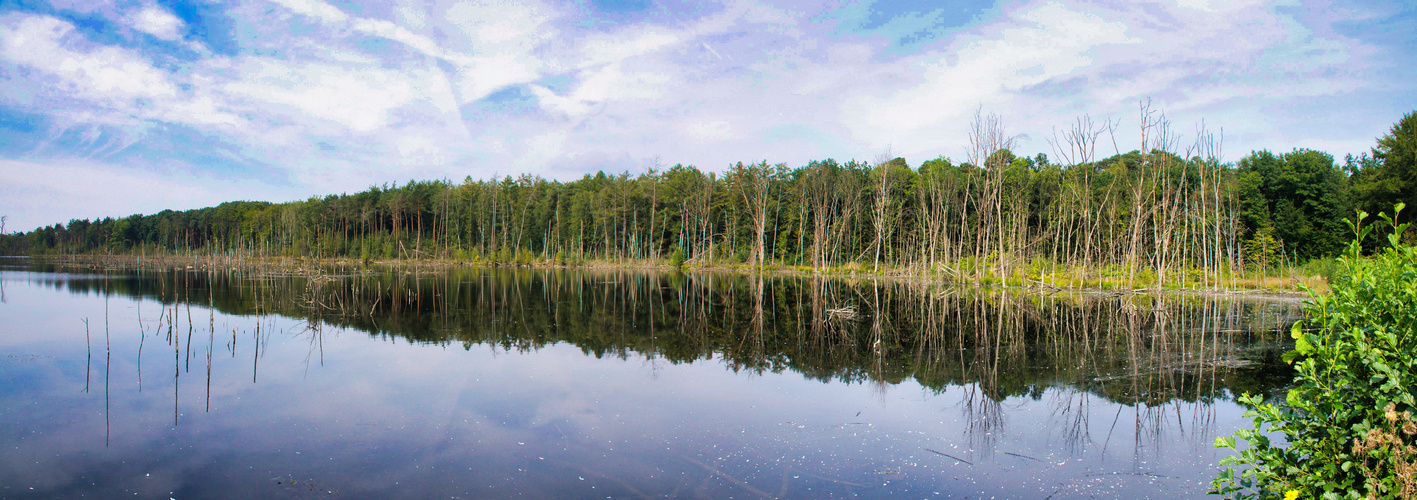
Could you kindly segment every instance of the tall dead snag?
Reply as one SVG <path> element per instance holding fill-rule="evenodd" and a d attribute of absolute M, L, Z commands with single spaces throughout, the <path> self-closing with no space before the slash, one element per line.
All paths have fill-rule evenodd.
<path fill-rule="evenodd" d="M 960 241 L 952 236 L 950 224 L 954 211 L 963 212 L 964 191 L 960 186 L 961 175 L 959 169 L 952 164 L 949 159 L 942 157 L 922 163 L 920 185 L 916 190 L 919 213 L 917 220 L 922 235 L 920 241 L 922 263 L 932 270 L 936 269 L 941 261 L 950 262 L 959 258 L 958 248 Z"/>
<path fill-rule="evenodd" d="M 1098 247 L 1098 226 L 1100 219 L 1095 214 L 1093 187 L 1093 178 L 1096 171 L 1096 146 L 1101 135 L 1114 127 L 1114 123 L 1094 124 L 1089 116 L 1078 117 L 1060 138 L 1056 129 L 1048 142 L 1067 170 L 1069 181 L 1065 183 L 1066 194 L 1060 201 L 1058 222 L 1061 226 L 1056 238 L 1063 241 L 1068 255 L 1066 262 L 1081 263 L 1087 269 L 1094 264 L 1094 254 Z"/>
<path fill-rule="evenodd" d="M 1139 102 L 1140 156 L 1133 172 L 1129 172 L 1131 208 L 1129 214 L 1128 234 L 1125 259 L 1128 272 L 1128 288 L 1134 288 L 1139 262 L 1147 251 L 1146 244 L 1143 238 L 1156 208 L 1156 173 L 1157 161 L 1152 147 L 1158 132 L 1164 132 L 1165 118 L 1152 109 L 1150 99 Z"/>
<path fill-rule="evenodd" d="M 731 188 L 743 203 L 755 236 L 753 251 L 748 260 L 754 262 L 759 266 L 764 265 L 765 255 L 765 236 L 768 211 L 769 189 L 773 170 L 765 161 L 755 164 L 745 165 L 740 162 L 730 169 L 728 180 Z"/>
<path fill-rule="evenodd" d="M 998 164 L 1004 155 L 996 155 L 1000 150 L 1011 150 L 1022 136 L 1008 136 L 999 116 L 993 113 L 983 117 L 982 107 L 977 109 L 968 134 L 969 150 L 969 162 L 982 170 L 983 179 L 977 204 L 979 216 L 975 252 L 975 282 L 979 279 L 978 267 L 990 253 L 994 253 L 998 266 L 998 273 L 1001 277 L 1005 275 L 1004 235 L 1001 226 L 1003 173 L 1008 164 Z"/>
<path fill-rule="evenodd" d="M 802 181 L 811 213 L 813 227 L 812 232 L 812 264 L 815 269 L 822 269 L 827 265 L 828 233 L 833 214 L 838 208 L 832 187 L 837 168 L 835 162 L 812 162 L 808 167 Z"/>
<path fill-rule="evenodd" d="M 1199 222 L 1198 236 L 1194 244 L 1201 252 L 1197 260 L 1203 271 L 1202 286 L 1219 287 L 1223 270 L 1231 266 L 1231 256 L 1235 255 L 1231 234 L 1236 213 L 1231 208 L 1231 195 L 1234 191 L 1227 188 L 1225 170 L 1221 162 L 1223 139 L 1223 128 L 1220 138 L 1206 128 L 1203 122 L 1197 125 L 1195 142 L 1187 154 L 1197 167 L 1198 182 L 1200 187 L 1196 202 L 1188 207 Z"/>
<path fill-rule="evenodd" d="M 662 167 L 660 156 L 655 156 L 653 166 L 645 174 L 641 176 L 641 180 L 650 184 L 651 197 L 650 204 L 650 220 L 649 235 L 646 240 L 649 246 L 647 257 L 651 259 L 657 259 L 659 256 L 659 250 L 660 244 L 656 230 L 656 219 L 658 211 L 658 198 Z"/>
<path fill-rule="evenodd" d="M 897 205 L 893 197 L 897 187 L 901 182 L 901 176 L 894 170 L 904 166 L 904 158 L 893 158 L 888 147 L 882 154 L 878 156 L 874 170 L 873 189 L 875 201 L 872 217 L 874 236 L 872 246 L 874 250 L 873 263 L 873 272 L 879 272 L 882 246 L 888 244 L 894 228 L 893 222 L 899 214 Z"/>
<path fill-rule="evenodd" d="M 848 234 L 851 230 L 858 206 L 856 202 L 863 182 L 859 174 L 859 164 L 854 161 L 844 165 L 829 160 L 810 163 L 801 179 L 812 221 L 812 265 L 818 269 L 827 267 L 838 260 Z"/>

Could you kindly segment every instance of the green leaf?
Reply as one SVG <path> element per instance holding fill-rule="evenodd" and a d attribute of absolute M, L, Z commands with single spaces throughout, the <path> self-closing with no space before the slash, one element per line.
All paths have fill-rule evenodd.
<path fill-rule="evenodd" d="M 1214 448 L 1229 448 L 1233 449 L 1235 447 L 1236 441 L 1234 437 L 1218 437 L 1215 439 Z"/>

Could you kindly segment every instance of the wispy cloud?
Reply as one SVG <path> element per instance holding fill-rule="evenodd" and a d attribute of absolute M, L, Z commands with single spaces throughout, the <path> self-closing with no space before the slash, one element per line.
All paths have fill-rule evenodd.
<path fill-rule="evenodd" d="M 31 194 L 0 200 L 0 211 L 34 225 L 62 215 L 14 200 L 71 194 L 26 176 L 29 170 L 54 166 L 56 174 L 101 178 L 116 186 L 159 182 L 174 171 L 191 179 L 139 202 L 105 198 L 113 216 L 148 209 L 146 203 L 186 206 L 239 198 L 272 199 L 361 189 L 382 182 L 526 172 L 568 178 L 593 170 L 639 170 L 653 157 L 715 169 L 735 161 L 765 159 L 797 164 L 816 158 L 870 157 L 888 145 L 915 163 L 936 155 L 962 156 L 967 121 L 977 107 L 999 112 L 1014 131 L 1040 137 L 1079 114 L 1132 119 L 1139 99 L 1149 98 L 1184 129 L 1201 119 L 1224 128 L 1231 157 L 1254 148 L 1320 147 L 1339 154 L 1363 149 L 1396 118 L 1417 105 L 1411 82 L 1412 39 L 1391 30 L 1415 20 L 1410 8 L 1390 3 L 1325 4 L 1188 0 L 1154 3 L 1042 0 L 1017 4 L 970 3 L 922 8 L 910 3 L 860 1 L 828 6 L 781 1 L 649 2 L 641 9 L 599 9 L 598 3 L 486 0 L 354 4 L 307 0 L 246 0 L 224 4 L 75 2 L 55 0 L 50 5 L 0 7 L 0 139 L 6 142 L 0 176 Z M 1027 154 L 1048 149 L 1036 140 L 1023 146 Z M 208 189 L 202 181 L 243 188 Z"/>
<path fill-rule="evenodd" d="M 179 18 L 162 8 L 157 6 L 148 5 L 143 7 L 127 19 L 133 28 L 163 40 L 174 41 L 181 37 L 184 24 Z"/>
<path fill-rule="evenodd" d="M 187 209 L 208 206 L 214 201 L 234 199 L 225 193 L 232 190 L 266 191 L 282 197 L 300 196 L 289 187 L 277 186 L 250 179 L 218 179 L 188 165 L 178 165 L 163 173 L 79 159 L 38 161 L 0 160 L 0 195 L 4 200 L 4 208 L 11 217 L 7 229 L 21 228 L 25 229 L 84 218 L 120 217 L 136 213 L 154 213 L 167 209 Z M 123 211 L 114 211 L 114 206 L 123 207 Z"/>

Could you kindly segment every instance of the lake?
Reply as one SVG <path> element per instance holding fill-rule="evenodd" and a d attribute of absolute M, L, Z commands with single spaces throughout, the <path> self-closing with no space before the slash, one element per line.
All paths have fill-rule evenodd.
<path fill-rule="evenodd" d="M 0 478 L 0 497 L 579 498 L 685 497 L 1176 498 L 1204 496 L 1222 455 L 1213 440 L 1248 424 L 1234 399 L 1241 392 L 1283 394 L 1293 374 L 1280 359 L 1302 307 L 1298 300 L 1187 294 L 1134 295 L 961 287 L 914 281 L 633 271 L 384 267 L 90 270 L 41 259 L 0 258 Z"/>

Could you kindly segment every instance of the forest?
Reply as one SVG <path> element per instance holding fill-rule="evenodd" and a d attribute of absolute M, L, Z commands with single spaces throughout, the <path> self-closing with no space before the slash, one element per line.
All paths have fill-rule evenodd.
<path fill-rule="evenodd" d="M 1140 146 L 1124 154 L 1115 142 L 1119 122 L 1080 119 L 1046 138 L 1053 155 L 1016 156 L 1018 137 L 1008 135 L 999 116 L 976 114 L 970 128 L 966 159 L 939 157 L 914 166 L 887 153 L 868 161 L 826 159 L 795 167 L 761 161 L 734 164 L 721 173 L 683 164 L 640 172 L 598 173 L 567 182 L 526 175 L 486 179 L 428 180 L 373 186 L 364 191 L 282 203 L 238 201 L 201 209 L 60 223 L 26 232 L 0 235 L 0 255 L 130 254 L 383 260 L 436 259 L 486 265 L 588 264 L 789 267 L 803 270 L 931 275 L 961 282 L 1036 282 L 1059 286 L 1097 286 L 1089 278 L 1110 277 L 1126 286 L 1222 287 L 1246 276 L 1266 276 L 1303 266 L 1320 274 L 1349 238 L 1343 220 L 1358 210 L 1388 212 L 1396 201 L 1417 207 L 1417 112 L 1405 115 L 1366 153 L 1339 161 L 1327 153 L 1300 148 L 1287 152 L 1254 151 L 1233 162 L 1222 161 L 1222 140 L 1201 125 L 1186 143 L 1163 114 L 1140 107 Z"/>

